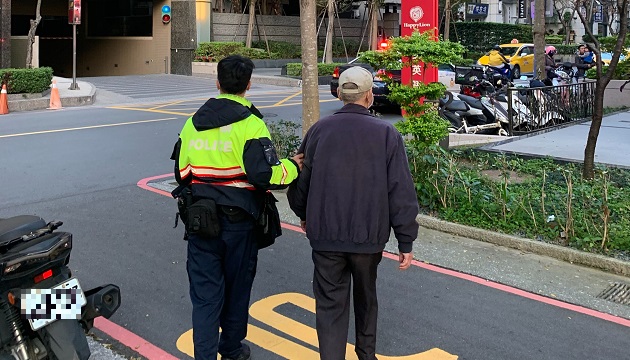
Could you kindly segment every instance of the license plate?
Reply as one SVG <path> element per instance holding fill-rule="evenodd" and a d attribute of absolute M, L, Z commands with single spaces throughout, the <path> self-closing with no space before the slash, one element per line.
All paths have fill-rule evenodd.
<path fill-rule="evenodd" d="M 81 317 L 81 309 L 87 302 L 77 278 L 72 278 L 49 289 L 33 289 L 23 290 L 21 296 L 21 314 L 29 321 L 31 328 L 35 331 L 57 320 L 66 319 L 79 320 Z"/>

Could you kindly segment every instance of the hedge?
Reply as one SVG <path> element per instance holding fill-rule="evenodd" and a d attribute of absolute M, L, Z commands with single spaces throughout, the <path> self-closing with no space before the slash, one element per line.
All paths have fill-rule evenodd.
<path fill-rule="evenodd" d="M 197 62 L 198 61 L 206 61 L 217 62 L 230 55 L 236 54 L 248 57 L 252 59 L 264 59 L 277 58 L 278 54 L 268 54 L 266 50 L 251 48 L 246 48 L 243 42 L 201 42 L 195 52 Z"/>
<path fill-rule="evenodd" d="M 301 46 L 293 43 L 282 41 L 269 41 L 269 48 L 271 52 L 277 54 L 278 58 L 285 59 L 296 59 L 301 57 Z M 252 47 L 255 48 L 262 49 L 266 51 L 267 47 L 266 43 L 263 41 L 256 41 L 252 43 Z"/>
<path fill-rule="evenodd" d="M 26 69 L 0 69 L 0 82 L 7 85 L 7 89 L 8 93 L 16 94 L 19 93 L 42 93 L 50 88 L 53 76 L 53 69 L 49 67 L 40 67 L 42 68 Z"/>
<path fill-rule="evenodd" d="M 450 41 L 458 41 L 469 50 L 477 52 L 486 52 L 491 49 L 493 45 L 510 43 L 512 39 L 517 39 L 522 43 L 533 43 L 532 26 L 497 23 L 480 22 L 452 22 L 450 32 L 451 36 Z"/>
<path fill-rule="evenodd" d="M 344 65 L 341 63 L 334 63 L 328 64 L 322 63 L 318 63 L 318 76 L 328 76 L 333 74 L 335 68 L 340 65 Z M 302 76 L 302 63 L 287 63 L 287 76 Z"/>

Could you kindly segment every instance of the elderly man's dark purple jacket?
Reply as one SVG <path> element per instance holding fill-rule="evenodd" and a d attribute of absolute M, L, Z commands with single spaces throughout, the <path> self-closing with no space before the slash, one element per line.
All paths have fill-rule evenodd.
<path fill-rule="evenodd" d="M 291 208 L 307 225 L 307 235 L 313 249 L 317 251 L 333 251 L 355 253 L 376 253 L 383 250 L 393 228 L 401 252 L 407 253 L 412 251 L 412 242 L 417 238 L 418 226 L 415 220 L 418 213 L 418 206 L 415 188 L 410 172 L 404 144 L 400 133 L 390 124 L 371 115 L 364 106 L 349 104 L 334 114 L 318 121 L 307 133 L 299 151 L 305 154 L 304 167 L 297 180 L 289 188 L 288 197 Z"/>

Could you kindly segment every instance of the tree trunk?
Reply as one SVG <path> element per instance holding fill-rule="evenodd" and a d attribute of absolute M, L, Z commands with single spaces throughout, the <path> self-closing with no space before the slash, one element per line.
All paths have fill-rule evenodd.
<path fill-rule="evenodd" d="M 26 68 L 33 68 L 32 63 L 33 45 L 35 41 L 35 37 L 37 28 L 41 20 L 41 1 L 43 0 L 38 0 L 36 8 L 36 15 L 35 20 L 30 20 L 30 28 L 28 33 L 27 42 Z"/>
<path fill-rule="evenodd" d="M 450 40 L 449 39 L 450 31 L 451 9 L 451 2 L 450 0 L 446 0 L 445 3 L 445 15 L 443 39 L 446 41 Z"/>
<path fill-rule="evenodd" d="M 603 108 L 604 92 L 606 85 L 602 86 L 600 85 L 601 79 L 598 79 L 595 91 L 594 106 L 593 110 L 592 123 L 590 128 L 584 153 L 584 160 L 583 177 L 587 179 L 594 179 L 594 161 L 596 145 L 603 118 Z"/>
<path fill-rule="evenodd" d="M 544 50 L 545 46 L 545 0 L 535 0 L 535 14 L 533 30 L 534 39 L 535 65 L 534 71 L 535 71 L 534 77 L 542 80 L 546 79 L 545 62 L 545 54 Z"/>
<path fill-rule="evenodd" d="M 302 114 L 303 136 L 319 118 L 319 97 L 318 80 L 317 57 L 317 27 L 316 0 L 300 0 L 301 43 L 302 55 Z"/>
<path fill-rule="evenodd" d="M 628 30 L 628 20 L 627 16 L 621 16 L 619 29 L 620 29 L 615 47 L 613 51 L 613 56 L 606 72 L 603 72 L 603 65 L 601 60 L 601 56 L 597 56 L 597 80 L 594 101 L 594 112 L 584 153 L 584 160 L 583 177 L 586 179 L 594 179 L 594 160 L 597 141 L 602 122 L 603 114 L 603 103 L 605 90 L 612 78 L 619 61 L 622 51 L 624 52 L 625 46 L 624 46 Z M 618 9 L 620 14 L 628 14 L 628 0 L 621 0 L 617 3 Z M 599 53 L 597 55 L 601 54 L 601 48 L 598 39 L 594 39 L 595 44 Z M 583 24 L 587 25 L 587 20 L 579 13 L 580 18 Z M 593 39 L 592 29 L 586 28 L 586 32 Z"/>
<path fill-rule="evenodd" d="M 10 39 L 11 35 L 11 0 L 0 0 L 0 39 Z M 0 68 L 11 68 L 11 41 L 0 41 Z"/>
<path fill-rule="evenodd" d="M 371 45 L 371 50 L 378 50 L 378 13 L 379 7 L 377 1 L 373 0 L 371 3 L 371 13 L 370 17 L 371 21 L 370 23 L 371 27 L 370 35 Z"/>
<path fill-rule="evenodd" d="M 334 0 L 328 0 L 328 7 L 327 11 L 328 13 L 328 23 L 326 37 L 326 46 L 325 59 L 325 63 L 333 63 L 333 55 L 332 46 L 334 27 L 334 19 L 335 15 L 334 4 Z"/>
<path fill-rule="evenodd" d="M 253 32 L 254 25 L 255 19 L 255 10 L 256 0 L 249 0 L 249 19 L 247 35 L 246 42 L 246 46 L 247 48 L 251 48 Z"/>

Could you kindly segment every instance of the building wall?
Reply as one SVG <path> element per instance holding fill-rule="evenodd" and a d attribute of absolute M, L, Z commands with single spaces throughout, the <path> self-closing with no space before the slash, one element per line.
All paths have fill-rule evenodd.
<path fill-rule="evenodd" d="M 170 5 L 170 0 L 154 1 L 153 18 L 153 37 L 87 38 L 87 28 L 83 27 L 80 32 L 80 39 L 78 47 L 77 76 L 127 75 L 132 74 L 150 74 L 165 73 L 167 66 L 170 71 L 170 48 L 171 41 L 170 24 L 164 25 L 161 19 L 161 7 L 166 4 Z M 89 2 L 87 2 L 87 11 L 89 11 Z"/>
<path fill-rule="evenodd" d="M 254 26 L 253 37 L 253 41 L 264 40 L 264 34 L 266 34 L 268 40 L 285 41 L 300 44 L 301 40 L 300 33 L 300 17 L 287 16 L 257 15 L 258 27 Z M 213 41 L 246 41 L 249 14 L 217 13 L 213 13 Z M 360 41 L 366 24 L 364 21 L 356 19 L 339 19 L 341 23 L 342 31 L 339 28 L 339 23 L 335 20 L 335 37 L 341 37 L 342 32 L 345 39 Z M 325 39 L 326 29 L 326 19 L 319 32 L 319 37 L 322 42 Z M 367 42 L 367 33 L 363 42 Z"/>
<path fill-rule="evenodd" d="M 154 0 L 153 19 L 153 37 L 128 37 L 92 38 L 88 37 L 86 24 L 90 1 L 84 1 L 82 19 L 82 24 L 77 26 L 77 76 L 93 76 L 166 73 L 166 69 L 170 70 L 171 25 L 164 25 L 161 20 L 161 7 L 166 4 L 170 4 L 170 0 Z M 39 49 L 41 66 L 51 66 L 57 76 L 72 77 L 72 37 L 56 38 L 49 38 L 41 37 Z M 67 0 L 47 0 L 42 2 L 41 16 L 67 16 L 68 4 Z M 35 15 L 36 0 L 20 0 L 13 2 L 13 15 Z M 17 53 L 23 52 L 18 48 Z"/>
<path fill-rule="evenodd" d="M 15 36 L 11 38 L 11 68 L 25 68 L 27 50 L 28 38 L 21 36 Z M 39 37 L 35 36 L 35 41 L 33 46 L 32 63 L 33 67 L 35 68 L 39 67 Z"/>

